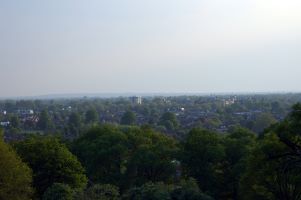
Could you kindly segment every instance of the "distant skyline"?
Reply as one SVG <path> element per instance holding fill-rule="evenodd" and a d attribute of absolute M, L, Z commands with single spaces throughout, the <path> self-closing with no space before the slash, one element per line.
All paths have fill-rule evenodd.
<path fill-rule="evenodd" d="M 301 92 L 301 1 L 297 0 L 187 0 L 112 0 L 108 1 L 98 0 L 54 0 L 50 1 L 28 0 L 0 1 L 0 97 L 33 96 L 53 94 L 124 93 L 207 93 L 276 92 Z"/>

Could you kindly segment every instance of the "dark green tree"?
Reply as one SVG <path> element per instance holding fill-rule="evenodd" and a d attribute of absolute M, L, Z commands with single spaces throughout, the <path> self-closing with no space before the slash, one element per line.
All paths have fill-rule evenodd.
<path fill-rule="evenodd" d="M 175 185 L 172 191 L 171 192 L 171 196 L 173 200 L 213 200 L 213 198 L 201 192 L 195 179 L 190 178 L 187 180 L 181 180 L 179 184 Z"/>
<path fill-rule="evenodd" d="M 124 113 L 121 119 L 121 122 L 119 122 L 123 125 L 131 125 L 135 124 L 136 120 L 136 116 L 135 113 L 132 112 L 132 111 L 128 111 Z"/>
<path fill-rule="evenodd" d="M 20 121 L 18 116 L 16 115 L 12 115 L 10 118 L 10 123 L 12 128 L 14 128 L 18 129 L 20 126 Z"/>
<path fill-rule="evenodd" d="M 32 198 L 33 192 L 33 188 L 31 187 L 32 179 L 32 174 L 30 169 L 20 158 L 11 147 L 4 143 L 2 136 L 0 129 L 1 140 L 0 138 L 0 200 L 7 200 L 11 199 L 18 200 L 28 200 Z"/>
<path fill-rule="evenodd" d="M 222 162 L 225 157 L 225 151 L 222 142 L 221 137 L 216 133 L 205 130 L 199 129 L 194 129 L 190 131 L 183 145 L 182 163 L 184 171 L 188 176 L 196 179 L 199 185 L 201 190 L 212 195 L 217 195 L 220 187 L 220 179 L 223 175 L 222 166 Z"/>
<path fill-rule="evenodd" d="M 80 114 L 76 112 L 74 112 L 70 114 L 69 117 L 67 131 L 68 136 L 67 137 L 75 138 L 79 136 L 80 134 L 82 123 Z"/>
<path fill-rule="evenodd" d="M 135 187 L 129 190 L 127 194 L 125 194 L 123 199 L 128 200 L 171 200 L 170 192 L 171 190 L 170 186 L 166 185 L 162 183 L 150 183 L 152 182 L 144 184 L 140 187 Z"/>
<path fill-rule="evenodd" d="M 121 199 L 120 196 L 118 187 L 117 187 L 113 185 L 106 184 L 100 185 L 101 184 L 97 184 L 90 187 L 86 190 L 82 199 L 85 200 L 87 199 L 92 200 L 119 200 Z"/>
<path fill-rule="evenodd" d="M 80 113 L 74 112 L 70 114 L 68 123 L 70 127 L 80 128 L 81 124 L 81 118 L 79 114 Z"/>
<path fill-rule="evenodd" d="M 47 111 L 45 110 L 41 112 L 39 116 L 39 120 L 37 124 L 37 127 L 42 130 L 47 130 L 51 128 L 52 126 L 51 120 Z"/>
<path fill-rule="evenodd" d="M 165 127 L 166 129 L 171 131 L 179 127 L 179 123 L 175 114 L 171 112 L 167 112 L 163 114 L 160 119 L 159 124 L 160 125 Z"/>
<path fill-rule="evenodd" d="M 33 184 L 40 198 L 46 190 L 55 183 L 61 183 L 69 185 L 72 189 L 77 190 L 81 190 L 85 188 L 87 181 L 87 179 L 84 173 L 84 170 L 80 163 L 74 155 L 68 150 L 66 146 L 59 142 L 59 140 L 55 138 L 49 137 L 44 138 L 40 137 L 32 137 L 20 142 L 15 145 L 17 151 L 21 157 L 33 170 L 34 180 Z"/>
<path fill-rule="evenodd" d="M 277 122 L 275 118 L 269 113 L 263 113 L 259 115 L 258 115 L 255 120 L 253 125 L 252 130 L 258 133 L 262 132 L 265 128 L 267 128 L 273 124 Z"/>
<path fill-rule="evenodd" d="M 96 110 L 94 109 L 90 109 L 86 111 L 85 118 L 86 123 L 94 123 L 98 121 L 98 114 Z"/>
<path fill-rule="evenodd" d="M 47 189 L 43 195 L 43 200 L 73 200 L 74 192 L 69 185 L 64 184 L 60 183 L 55 183 Z"/>
<path fill-rule="evenodd" d="M 301 136 L 301 104 L 297 104 L 293 106 L 292 111 L 285 120 L 269 128 L 261 137 L 248 159 L 247 171 L 246 172 L 242 179 L 242 195 L 246 199 L 291 199 L 295 200 L 300 199 L 301 195 Z"/>
<path fill-rule="evenodd" d="M 251 154 L 252 150 L 256 143 L 256 134 L 247 129 L 240 127 L 234 127 L 230 129 L 230 133 L 225 136 L 223 143 L 224 147 L 226 156 L 222 166 L 223 174 L 222 186 L 220 189 L 220 197 L 224 199 L 239 199 L 239 194 L 240 186 L 239 186 L 242 175 L 245 173 L 246 169 L 248 156 Z"/>
<path fill-rule="evenodd" d="M 129 190 L 123 197 L 123 199 L 128 200 L 214 200 L 211 197 L 201 192 L 197 184 L 193 179 L 188 179 L 190 180 L 184 180 L 179 183 L 180 184 L 174 185 L 165 184 L 161 182 L 154 183 L 150 182 L 146 183 L 139 187 L 134 187 Z"/>
<path fill-rule="evenodd" d="M 167 182 L 172 180 L 175 178 L 176 166 L 177 161 L 176 160 L 179 149 L 176 141 L 172 138 L 156 132 L 148 128 L 143 129 L 134 129 L 130 130 L 126 133 L 128 137 L 129 147 L 129 154 L 127 166 L 126 175 L 127 185 L 141 185 L 149 181 L 154 182 Z"/>
<path fill-rule="evenodd" d="M 85 134 L 73 142 L 73 151 L 78 157 L 86 169 L 89 179 L 95 183 L 108 184 L 118 185 L 121 180 L 124 167 L 125 167 L 126 157 L 128 153 L 127 146 L 127 136 L 115 127 L 106 125 L 108 126 L 95 127 L 91 129 Z"/>
<path fill-rule="evenodd" d="M 300 199 L 301 191 L 301 171 L 300 167 L 293 166 L 294 161 L 284 156 L 288 150 L 286 146 L 280 141 L 279 137 L 275 134 L 266 134 L 264 138 L 260 140 L 256 147 L 253 151 L 249 158 L 246 172 L 242 178 L 241 185 L 241 197 L 244 199 L 267 199 L 265 200 L 280 199 L 295 200 Z"/>

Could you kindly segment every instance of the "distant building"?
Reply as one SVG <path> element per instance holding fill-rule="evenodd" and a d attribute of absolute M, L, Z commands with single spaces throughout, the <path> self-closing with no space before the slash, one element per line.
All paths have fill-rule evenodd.
<path fill-rule="evenodd" d="M 8 127 L 10 124 L 10 122 L 8 121 L 3 121 L 5 122 L 0 122 L 0 126 L 4 127 Z"/>
<path fill-rule="evenodd" d="M 36 115 L 29 115 L 26 117 L 24 117 L 20 119 L 23 123 L 30 123 L 35 124 L 39 121 L 39 117 Z"/>
<path fill-rule="evenodd" d="M 131 102 L 134 104 L 136 104 L 141 105 L 142 103 L 142 97 L 140 96 L 133 96 L 135 97 L 130 97 Z"/>
<path fill-rule="evenodd" d="M 0 110 L 0 115 L 6 115 L 7 113 L 7 111 L 5 110 Z"/>
<path fill-rule="evenodd" d="M 16 112 L 20 115 L 33 115 L 34 113 L 35 112 L 31 109 L 21 109 Z"/>
<path fill-rule="evenodd" d="M 224 106 L 228 106 L 236 103 L 237 98 L 235 97 L 237 96 L 233 97 L 232 97 L 228 99 L 223 99 L 223 104 Z"/>

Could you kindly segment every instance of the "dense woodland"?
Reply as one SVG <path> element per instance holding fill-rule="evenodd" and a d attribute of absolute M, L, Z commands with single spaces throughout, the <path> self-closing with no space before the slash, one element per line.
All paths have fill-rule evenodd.
<path fill-rule="evenodd" d="M 90 98 L 51 100 L 9 100 L 0 102 L 2 128 L 0 144 L 0 200 L 24 200 L 31 199 L 54 200 L 119 200 L 204 200 L 223 199 L 282 200 L 301 199 L 301 103 L 301 95 L 297 94 L 274 95 L 270 95 L 210 96 L 155 97 L 143 98 L 141 105 L 127 98 L 102 99 Z"/>

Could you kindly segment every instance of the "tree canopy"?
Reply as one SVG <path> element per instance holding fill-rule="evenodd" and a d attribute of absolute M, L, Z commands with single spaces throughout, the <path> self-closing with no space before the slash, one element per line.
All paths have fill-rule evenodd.
<path fill-rule="evenodd" d="M 300 199 L 301 195 L 301 156 L 300 152 L 301 148 L 301 139 L 300 134 L 301 122 L 301 104 L 296 104 L 293 108 L 291 112 L 285 120 L 269 128 L 258 141 L 248 160 L 247 170 L 242 180 L 243 192 L 247 199 L 296 199 Z"/>
<path fill-rule="evenodd" d="M 32 183 L 32 173 L 30 169 L 20 158 L 10 146 L 4 143 L 2 136 L 1 129 L 0 134 L 1 135 L 0 142 L 0 199 L 3 200 L 13 199 L 16 200 L 28 200 L 32 198 L 33 193 L 33 189 L 31 185 Z"/>
<path fill-rule="evenodd" d="M 65 145 L 61 143 L 57 138 L 49 137 L 32 137 L 17 143 L 15 146 L 18 153 L 25 162 L 30 166 L 33 171 L 33 184 L 40 198 L 46 190 L 55 183 L 61 183 L 69 185 L 73 189 L 77 190 L 81 190 L 85 188 L 87 181 L 87 179 L 84 173 L 84 169 L 81 164 L 77 159 L 68 149 Z"/>
<path fill-rule="evenodd" d="M 135 124 L 136 120 L 136 117 L 135 113 L 134 113 L 131 111 L 126 111 L 123 115 L 121 119 L 121 122 L 119 122 L 123 125 L 131 125 Z"/>
<path fill-rule="evenodd" d="M 73 145 L 73 151 L 79 158 L 87 170 L 88 175 L 91 180 L 97 183 L 106 184 L 113 184 L 122 187 L 128 187 L 132 185 L 140 185 L 148 181 L 166 181 L 171 179 L 175 174 L 175 166 L 172 162 L 176 157 L 176 153 L 178 148 L 175 140 L 171 138 L 155 132 L 150 129 L 130 128 L 122 129 L 112 126 L 105 126 L 95 127 L 76 140 Z"/>
<path fill-rule="evenodd" d="M 222 162 L 225 157 L 225 150 L 221 139 L 217 133 L 205 130 L 199 129 L 192 129 L 189 133 L 183 145 L 183 149 L 182 162 L 184 171 L 187 175 L 192 177 L 196 179 L 199 185 L 201 190 L 210 194 L 217 194 L 220 187 L 219 182 L 219 177 L 223 175 L 222 170 Z"/>
<path fill-rule="evenodd" d="M 64 101 L 60 107 L 50 101 L 46 110 L 42 102 L 17 101 L 13 103 L 22 107 L 16 114 L 0 112 L 1 125 L 6 129 L 4 135 L 0 142 L 0 200 L 54 199 L 79 200 L 101 199 L 105 200 L 134 199 L 203 200 L 222 199 L 301 200 L 301 104 L 294 105 L 286 117 L 282 118 L 276 113 L 267 112 L 270 108 L 274 112 L 286 112 L 284 104 L 273 103 L 269 104 L 257 97 L 252 100 L 244 99 L 244 104 L 225 105 L 222 101 L 212 104 L 197 98 L 188 99 L 179 97 L 179 103 L 172 102 L 170 98 L 164 99 L 146 99 L 143 103 L 151 102 L 148 106 L 131 104 L 123 99 L 105 100 L 97 107 L 98 100 L 86 105 L 87 99 Z M 120 121 L 126 109 L 138 116 L 137 123 L 128 122 L 122 125 L 115 124 L 114 120 Z M 50 130 L 55 130 L 58 122 L 66 132 L 53 134 L 49 131 L 49 118 L 53 121 L 54 128 Z M 12 116 L 20 117 L 18 129 L 7 125 Z M 26 120 L 32 123 L 31 128 L 37 128 L 38 133 L 32 133 L 24 130 Z M 41 110 L 34 113 L 22 109 L 33 105 Z M 152 124 L 143 123 L 141 112 L 152 120 Z M 0 109 L 7 108 L 14 110 L 11 102 L 2 105 L 0 100 Z M 196 104 L 206 111 L 201 113 L 193 112 Z M 113 124 L 99 124 L 95 121 L 105 122 L 107 118 L 112 120 Z M 264 111 L 254 110 L 262 104 L 268 108 Z M 190 118 L 185 118 L 185 112 L 196 113 Z M 227 111 L 226 120 L 219 115 Z M 73 137 L 64 137 L 66 133 L 73 133 Z M 179 105 L 184 102 L 188 102 L 185 108 Z M 248 112 L 246 107 L 254 109 Z M 19 134 L 14 134 L 13 130 L 17 130 Z M 186 127 L 201 127 L 192 129 Z M 40 122 L 36 122 L 39 116 Z M 184 122 L 190 124 L 185 126 Z"/>
<path fill-rule="evenodd" d="M 53 185 L 49 187 L 43 195 L 43 200 L 73 200 L 74 198 L 74 193 L 69 185 L 64 184 L 60 183 L 54 183 Z"/>
<path fill-rule="evenodd" d="M 165 112 L 161 117 L 159 122 L 159 126 L 160 125 L 164 126 L 167 130 L 173 130 L 177 128 L 178 128 L 179 124 L 179 123 L 175 114 L 171 112 Z"/>
<path fill-rule="evenodd" d="M 85 116 L 85 122 L 88 123 L 93 123 L 98 121 L 98 114 L 96 110 L 94 109 L 90 109 L 86 111 Z"/>

